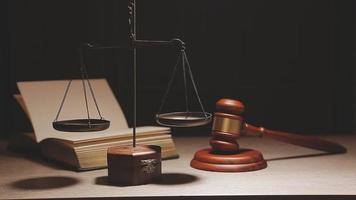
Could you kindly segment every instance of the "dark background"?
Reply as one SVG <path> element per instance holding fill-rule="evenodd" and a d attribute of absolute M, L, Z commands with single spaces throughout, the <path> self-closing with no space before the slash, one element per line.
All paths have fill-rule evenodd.
<path fill-rule="evenodd" d="M 168 40 L 172 38 L 180 38 L 187 43 L 187 52 L 204 106 L 207 111 L 214 112 L 214 103 L 222 97 L 238 98 L 246 104 L 245 118 L 250 122 L 270 128 L 312 134 L 338 134 L 354 132 L 354 52 L 354 2 L 350 0 L 265 0 L 169 0 L 138 0 L 138 39 L 149 39 Z M 4 137 L 31 129 L 30 125 L 12 97 L 17 92 L 16 81 L 80 78 L 75 49 L 85 42 L 101 45 L 115 45 L 128 44 L 127 4 L 126 0 L 20 0 L 8 0 L 0 2 L 0 69 L 0 136 Z M 139 50 L 138 77 L 138 125 L 154 124 L 153 117 L 159 106 L 177 56 L 174 49 L 166 48 Z M 86 54 L 91 78 L 103 77 L 108 79 L 130 123 L 132 118 L 132 50 L 93 50 Z M 174 93 L 169 96 L 166 109 L 179 105 L 183 106 L 182 83 L 178 77 Z M 175 134 L 209 134 L 210 126 L 200 128 L 175 130 Z"/>

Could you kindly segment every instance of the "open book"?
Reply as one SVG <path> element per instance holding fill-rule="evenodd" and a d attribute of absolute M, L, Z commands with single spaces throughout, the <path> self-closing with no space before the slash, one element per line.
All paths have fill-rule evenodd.
<path fill-rule="evenodd" d="M 45 157 L 67 165 L 77 170 L 86 170 L 98 168 L 102 168 L 107 166 L 106 155 L 108 147 L 120 145 L 132 145 L 132 129 L 128 127 L 127 122 L 120 106 L 108 84 L 105 79 L 92 79 L 90 82 L 97 99 L 101 114 L 105 119 L 110 121 L 110 126 L 107 130 L 92 132 L 64 132 L 55 130 L 51 125 L 57 113 L 65 91 L 68 82 L 64 80 L 54 81 L 39 81 L 17 82 L 20 94 L 13 95 L 29 118 L 32 124 L 35 133 L 26 136 L 31 138 L 36 142 L 40 144 L 41 152 Z M 162 159 L 178 157 L 175 146 L 170 134 L 171 129 L 163 127 L 147 126 L 147 127 L 137 127 L 137 144 L 149 145 L 158 145 L 162 147 Z M 73 80 L 58 120 L 76 119 L 83 118 L 87 116 L 83 91 L 81 80 Z M 99 118 L 92 98 L 88 98 L 89 111 L 92 118 Z"/>

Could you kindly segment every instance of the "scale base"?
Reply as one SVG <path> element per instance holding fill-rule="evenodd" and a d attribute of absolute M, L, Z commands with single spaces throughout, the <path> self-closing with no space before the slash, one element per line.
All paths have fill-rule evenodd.
<path fill-rule="evenodd" d="M 267 164 L 262 155 L 259 151 L 251 149 L 240 149 L 238 153 L 232 154 L 220 154 L 215 152 L 210 148 L 205 148 L 207 149 L 202 149 L 196 152 L 194 157 L 190 164 L 194 168 L 202 170 L 220 172 L 243 172 L 260 170 L 266 168 Z"/>
<path fill-rule="evenodd" d="M 138 185 L 150 183 L 160 178 L 161 174 L 161 146 L 149 145 L 147 146 L 138 146 L 134 147 L 130 146 L 122 146 L 112 147 L 108 148 L 107 154 L 108 168 L 108 180 L 111 185 L 121 185 L 125 186 L 132 185 Z"/>

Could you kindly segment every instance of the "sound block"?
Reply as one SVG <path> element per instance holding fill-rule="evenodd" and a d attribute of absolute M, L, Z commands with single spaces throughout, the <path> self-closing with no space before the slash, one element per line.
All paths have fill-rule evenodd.
<path fill-rule="evenodd" d="M 194 157 L 190 164 L 194 168 L 202 170 L 212 171 L 219 172 L 242 172 L 253 171 L 263 169 L 267 167 L 267 164 L 262 155 L 259 151 L 251 149 L 240 149 L 237 153 L 233 154 L 220 154 L 214 151 L 210 148 L 206 148 L 208 149 L 203 149 L 196 152 Z"/>
<path fill-rule="evenodd" d="M 108 170 L 108 179 L 110 184 L 115 185 L 137 185 L 146 184 L 154 181 L 161 177 L 161 146 L 149 145 L 147 146 L 138 146 L 134 147 L 130 146 L 122 146 L 112 147 L 108 148 L 107 154 Z"/>

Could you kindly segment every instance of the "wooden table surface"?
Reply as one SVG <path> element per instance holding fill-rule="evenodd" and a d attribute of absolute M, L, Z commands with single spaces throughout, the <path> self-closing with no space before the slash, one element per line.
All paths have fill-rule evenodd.
<path fill-rule="evenodd" d="M 219 198 L 226 199 L 262 199 L 271 198 L 284 199 L 286 194 L 291 199 L 315 199 L 317 194 L 319 199 L 356 199 L 356 176 L 356 136 L 341 136 L 323 137 L 345 145 L 348 149 L 348 153 L 335 155 L 325 155 L 321 152 L 283 143 L 265 138 L 256 138 L 244 137 L 239 140 L 240 146 L 261 150 L 268 163 L 268 168 L 259 171 L 240 173 L 220 173 L 196 170 L 190 167 L 189 163 L 195 151 L 203 147 L 208 147 L 209 137 L 180 137 L 174 138 L 180 155 L 179 159 L 163 161 L 163 176 L 161 181 L 147 185 L 122 187 L 109 185 L 107 181 L 107 169 L 82 172 L 69 171 L 51 163 L 46 162 L 36 155 L 27 155 L 17 154 L 6 150 L 6 141 L 2 141 L 0 147 L 0 199 L 41 198 L 100 198 L 104 197 L 108 198 L 117 197 L 131 198 L 148 197 L 155 199 L 159 197 L 178 199 L 215 199 Z"/>

